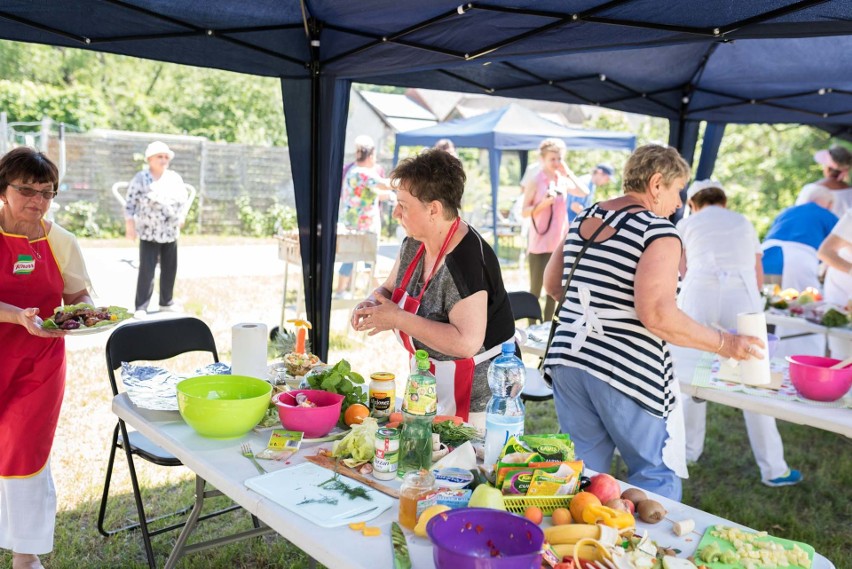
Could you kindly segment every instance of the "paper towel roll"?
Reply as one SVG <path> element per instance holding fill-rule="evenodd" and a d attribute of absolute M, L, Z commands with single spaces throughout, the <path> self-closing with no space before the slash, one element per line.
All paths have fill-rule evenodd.
<path fill-rule="evenodd" d="M 242 375 L 267 380 L 267 326 L 262 323 L 240 323 L 232 327 L 232 360 L 231 367 L 233 375 Z"/>
<path fill-rule="evenodd" d="M 767 385 L 771 383 L 771 376 L 768 352 L 768 344 L 766 322 L 764 312 L 756 312 L 752 313 L 738 313 L 737 318 L 737 334 L 752 336 L 761 339 L 765 346 L 763 350 L 761 359 L 750 358 L 740 362 L 739 369 L 740 379 L 743 384 L 750 385 Z"/>

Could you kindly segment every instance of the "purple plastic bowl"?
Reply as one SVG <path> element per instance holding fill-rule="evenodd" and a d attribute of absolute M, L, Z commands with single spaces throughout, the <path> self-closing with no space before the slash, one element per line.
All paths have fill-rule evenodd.
<path fill-rule="evenodd" d="M 539 569 L 541 565 L 541 551 L 544 541 L 544 533 L 540 527 L 525 518 L 505 511 L 482 508 L 463 508 L 452 510 L 432 518 L 427 525 L 427 533 L 433 544 L 433 560 L 438 569 Z"/>
<path fill-rule="evenodd" d="M 802 355 L 788 356 L 790 376 L 792 384 L 803 397 L 818 401 L 830 402 L 835 401 L 843 397 L 852 385 L 852 367 L 835 370 L 827 369 L 841 360 L 826 357 Z"/>

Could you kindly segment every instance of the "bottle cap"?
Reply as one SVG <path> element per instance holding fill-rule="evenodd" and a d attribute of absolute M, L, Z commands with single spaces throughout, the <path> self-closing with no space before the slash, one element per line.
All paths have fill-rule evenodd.
<path fill-rule="evenodd" d="M 417 350 L 415 354 L 416 361 L 418 370 L 425 370 L 431 367 L 428 354 L 425 350 Z"/>
<path fill-rule="evenodd" d="M 503 355 L 513 355 L 515 352 L 515 344 L 514 340 L 509 340 L 511 341 L 503 342 L 501 350 Z"/>

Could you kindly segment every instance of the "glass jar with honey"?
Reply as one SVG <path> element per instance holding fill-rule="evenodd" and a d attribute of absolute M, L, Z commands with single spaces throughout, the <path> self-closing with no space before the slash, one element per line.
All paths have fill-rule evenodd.
<path fill-rule="evenodd" d="M 422 470 L 408 472 L 404 477 L 400 490 L 399 519 L 399 523 L 403 526 L 411 530 L 415 527 L 418 515 L 418 504 L 425 498 L 429 496 L 433 493 L 435 482 L 435 478 L 433 474 L 427 470 L 421 469 Z"/>

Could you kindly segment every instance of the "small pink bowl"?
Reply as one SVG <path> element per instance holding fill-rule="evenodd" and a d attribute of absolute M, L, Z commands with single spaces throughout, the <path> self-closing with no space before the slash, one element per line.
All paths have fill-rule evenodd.
<path fill-rule="evenodd" d="M 304 438 L 317 438 L 325 436 L 332 430 L 339 420 L 344 396 L 321 390 L 296 390 L 277 394 L 272 399 L 278 409 L 279 418 L 283 427 L 288 430 L 304 432 Z M 300 393 L 304 393 L 310 401 L 317 405 L 316 407 L 298 407 L 295 396 Z"/>
<path fill-rule="evenodd" d="M 794 355 L 786 358 L 789 363 L 790 377 L 794 386 L 803 397 L 818 401 L 830 402 L 835 401 L 843 397 L 852 385 L 852 366 L 837 370 L 827 369 L 841 360 L 826 357 L 803 355 Z"/>

